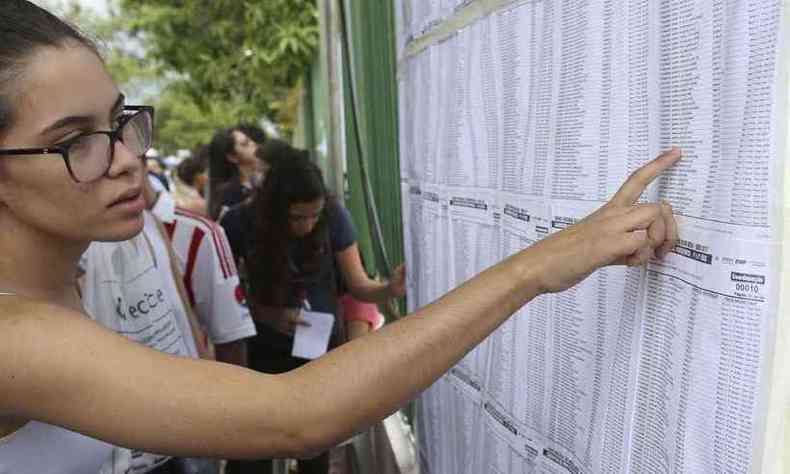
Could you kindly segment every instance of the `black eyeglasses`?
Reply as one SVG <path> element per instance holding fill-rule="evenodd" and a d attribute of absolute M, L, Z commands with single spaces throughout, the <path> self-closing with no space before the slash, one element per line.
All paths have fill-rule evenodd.
<path fill-rule="evenodd" d="M 80 135 L 51 147 L 45 148 L 0 149 L 0 156 L 38 155 L 57 154 L 62 157 L 72 179 L 79 183 L 91 182 L 105 175 L 111 166 L 114 156 L 115 143 L 120 140 L 133 154 L 142 158 L 152 145 L 154 108 L 150 106 L 124 106 L 116 129 L 108 131 L 98 131 Z"/>

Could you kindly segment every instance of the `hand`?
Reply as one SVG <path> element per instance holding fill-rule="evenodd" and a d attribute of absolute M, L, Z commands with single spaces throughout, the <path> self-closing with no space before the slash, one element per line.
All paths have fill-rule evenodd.
<path fill-rule="evenodd" d="M 293 336 L 298 326 L 310 327 L 312 325 L 302 317 L 302 312 L 301 308 L 284 308 L 278 317 L 269 321 L 269 323 L 274 329 L 283 334 Z"/>
<path fill-rule="evenodd" d="M 388 285 L 389 293 L 392 298 L 399 298 L 406 295 L 406 267 L 401 263 L 393 272 Z"/>
<path fill-rule="evenodd" d="M 681 157 L 680 149 L 672 149 L 633 173 L 609 202 L 579 223 L 549 237 L 532 247 L 539 254 L 541 287 L 544 292 L 558 292 L 572 287 L 600 267 L 621 264 L 636 266 L 644 264 L 652 257 L 662 258 L 674 248 L 677 237 L 677 226 L 670 206 L 666 203 L 635 205 L 638 199 L 649 184 L 659 175 L 678 161 Z"/>

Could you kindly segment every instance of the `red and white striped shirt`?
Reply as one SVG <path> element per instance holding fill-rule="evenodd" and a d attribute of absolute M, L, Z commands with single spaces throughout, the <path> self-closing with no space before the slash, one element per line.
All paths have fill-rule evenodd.
<path fill-rule="evenodd" d="M 201 323 L 208 333 L 213 343 L 219 344 L 227 343 L 256 335 L 256 331 L 247 306 L 232 253 L 224 231 L 221 226 L 201 215 L 176 207 L 173 199 L 168 193 L 162 192 L 159 197 L 152 211 L 163 223 L 170 239 L 182 274 L 188 297 Z"/>

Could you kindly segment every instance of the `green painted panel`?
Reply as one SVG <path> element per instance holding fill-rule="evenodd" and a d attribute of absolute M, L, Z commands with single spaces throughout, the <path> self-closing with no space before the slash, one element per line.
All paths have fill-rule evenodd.
<path fill-rule="evenodd" d="M 372 196 L 381 226 L 384 247 L 392 265 L 403 261 L 403 233 L 401 216 L 400 181 L 400 171 L 398 145 L 398 123 L 394 11 L 392 3 L 387 0 L 373 0 L 361 2 L 348 0 L 339 0 L 344 2 L 350 39 L 351 66 L 356 98 L 356 111 L 350 107 L 350 101 L 346 100 L 346 118 L 347 136 L 354 139 L 352 114 L 357 113 L 363 156 L 359 156 L 350 138 L 348 142 L 349 175 L 351 200 L 366 201 L 361 173 L 351 173 L 353 160 L 358 162 L 358 167 L 367 166 Z M 389 274 L 380 255 L 375 263 L 381 273 Z M 346 84 L 347 95 L 351 92 Z"/>

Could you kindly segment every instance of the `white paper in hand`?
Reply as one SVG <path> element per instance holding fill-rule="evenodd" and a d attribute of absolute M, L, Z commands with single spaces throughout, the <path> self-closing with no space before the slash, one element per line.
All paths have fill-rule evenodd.
<path fill-rule="evenodd" d="M 328 346 L 335 318 L 334 314 L 308 311 L 302 311 L 301 315 L 304 320 L 310 324 L 310 327 L 300 325 L 296 327 L 292 352 L 292 356 L 307 359 L 315 359 L 326 353 Z"/>

